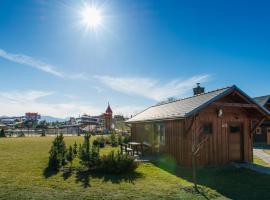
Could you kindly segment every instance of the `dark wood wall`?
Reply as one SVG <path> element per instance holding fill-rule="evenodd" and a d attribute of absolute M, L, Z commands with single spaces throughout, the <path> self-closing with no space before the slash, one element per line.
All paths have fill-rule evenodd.
<path fill-rule="evenodd" d="M 241 125 L 242 138 L 243 162 L 252 162 L 253 156 L 252 150 L 253 144 L 251 133 L 251 120 L 248 116 L 247 112 L 241 108 L 223 108 L 223 117 L 217 117 L 217 109 L 214 107 L 210 107 L 200 113 L 195 123 L 194 128 L 198 130 L 202 122 L 208 121 L 213 123 L 213 132 L 205 143 L 200 152 L 198 158 L 198 163 L 201 165 L 222 165 L 231 162 L 229 154 L 230 143 L 229 139 L 230 135 L 229 125 L 237 123 Z M 203 134 L 197 131 L 197 138 L 201 138 Z"/>
<path fill-rule="evenodd" d="M 229 123 L 238 123 L 242 124 L 243 144 L 243 161 L 248 162 L 252 162 L 253 156 L 252 149 L 253 139 L 251 136 L 251 119 L 248 111 L 242 108 L 228 108 L 230 107 L 223 108 L 223 116 L 218 118 L 217 111 L 217 107 L 213 106 L 210 106 L 198 114 L 189 132 L 186 131 L 191 126 L 192 118 L 169 121 L 164 121 L 165 127 L 166 142 L 164 146 L 160 148 L 160 152 L 166 153 L 174 157 L 179 165 L 190 166 L 191 164 L 192 131 L 195 131 L 196 135 L 196 142 L 197 144 L 204 139 L 205 135 L 202 131 L 202 124 L 205 122 L 211 122 L 213 125 L 213 132 L 209 135 L 209 139 L 204 144 L 199 152 L 197 159 L 197 165 L 223 165 L 230 162 L 229 153 Z M 134 123 L 131 128 L 133 141 L 143 142 L 142 136 L 145 123 Z"/>

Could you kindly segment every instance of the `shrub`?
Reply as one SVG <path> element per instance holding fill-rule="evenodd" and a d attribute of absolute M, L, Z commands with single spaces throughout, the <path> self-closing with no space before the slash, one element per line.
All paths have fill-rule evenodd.
<path fill-rule="evenodd" d="M 118 144 L 121 145 L 123 144 L 123 138 L 119 133 L 118 135 Z"/>
<path fill-rule="evenodd" d="M 104 141 L 105 146 L 107 144 L 111 144 L 110 139 L 108 136 L 103 137 L 102 135 L 102 137 Z"/>
<path fill-rule="evenodd" d="M 88 132 L 86 135 L 85 133 L 83 145 L 80 145 L 79 154 L 80 163 L 86 167 L 90 169 L 91 168 L 97 167 L 100 161 L 99 152 L 99 147 L 94 145 L 91 146 L 90 142 L 90 138 L 91 136 Z"/>
<path fill-rule="evenodd" d="M 103 136 L 102 137 L 98 137 L 93 141 L 93 145 L 95 146 L 99 146 L 101 148 L 105 147 L 105 140 Z"/>
<path fill-rule="evenodd" d="M 125 137 L 124 135 L 123 142 L 123 143 L 127 144 L 128 143 L 131 141 L 131 136 L 130 135 L 126 135 Z"/>
<path fill-rule="evenodd" d="M 99 146 L 99 141 L 97 137 L 93 142 L 94 147 L 95 146 Z"/>
<path fill-rule="evenodd" d="M 100 170 L 104 173 L 115 174 L 122 174 L 134 171 L 138 166 L 138 163 L 136 163 L 134 158 L 131 156 L 127 154 L 121 154 L 119 150 L 117 152 L 113 151 L 112 150 L 109 154 L 102 157 L 101 160 Z"/>
<path fill-rule="evenodd" d="M 0 132 L 0 137 L 6 137 L 4 129 L 3 128 Z"/>
<path fill-rule="evenodd" d="M 118 141 L 115 133 L 113 131 L 110 136 L 110 140 L 112 147 L 117 147 L 118 145 Z"/>
<path fill-rule="evenodd" d="M 52 143 L 51 149 L 49 153 L 50 154 L 49 159 L 48 167 L 53 170 L 58 170 L 66 164 L 66 148 L 63 135 L 61 133 L 59 136 L 58 134 Z"/>
<path fill-rule="evenodd" d="M 41 135 L 41 137 L 42 137 L 46 136 L 45 131 L 43 128 Z"/>

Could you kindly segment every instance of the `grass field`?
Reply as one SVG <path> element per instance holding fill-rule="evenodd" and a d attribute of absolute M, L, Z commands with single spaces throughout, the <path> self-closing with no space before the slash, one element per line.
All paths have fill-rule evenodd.
<path fill-rule="evenodd" d="M 270 199 L 270 176 L 259 174 L 246 170 L 228 167 L 220 168 L 206 168 L 198 170 L 198 180 L 201 192 L 200 195 L 192 190 L 191 171 L 185 168 L 176 168 L 172 161 L 165 164 L 157 164 L 147 163 L 141 164 L 134 174 L 118 176 L 99 174 L 80 173 L 64 174 L 61 172 L 57 174 L 44 174 L 44 170 L 47 165 L 48 152 L 51 144 L 52 138 L 48 137 L 41 137 L 39 138 L 8 138 L 0 139 L 0 199 L 44 199 L 48 200 L 53 199 L 155 199 L 253 199 Z M 75 140 L 78 142 L 82 141 L 82 137 L 65 137 L 66 144 L 72 144 Z M 106 148 L 102 150 L 102 154 L 110 151 L 110 147 Z"/>

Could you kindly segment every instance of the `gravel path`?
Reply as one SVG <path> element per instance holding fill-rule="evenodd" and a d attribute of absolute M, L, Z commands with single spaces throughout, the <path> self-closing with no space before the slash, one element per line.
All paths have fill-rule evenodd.
<path fill-rule="evenodd" d="M 255 148 L 256 149 L 253 149 L 254 156 L 258 157 L 259 158 L 265 162 L 269 164 L 270 164 L 270 155 L 264 152 L 263 149 L 259 149 Z"/>

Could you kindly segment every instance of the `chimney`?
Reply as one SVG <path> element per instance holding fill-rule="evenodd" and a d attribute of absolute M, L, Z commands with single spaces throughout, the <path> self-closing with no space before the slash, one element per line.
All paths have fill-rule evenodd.
<path fill-rule="evenodd" d="M 203 94 L 205 92 L 205 88 L 200 86 L 200 83 L 197 83 L 197 87 L 195 88 L 193 88 L 193 95 L 195 96 L 196 95 Z"/>

